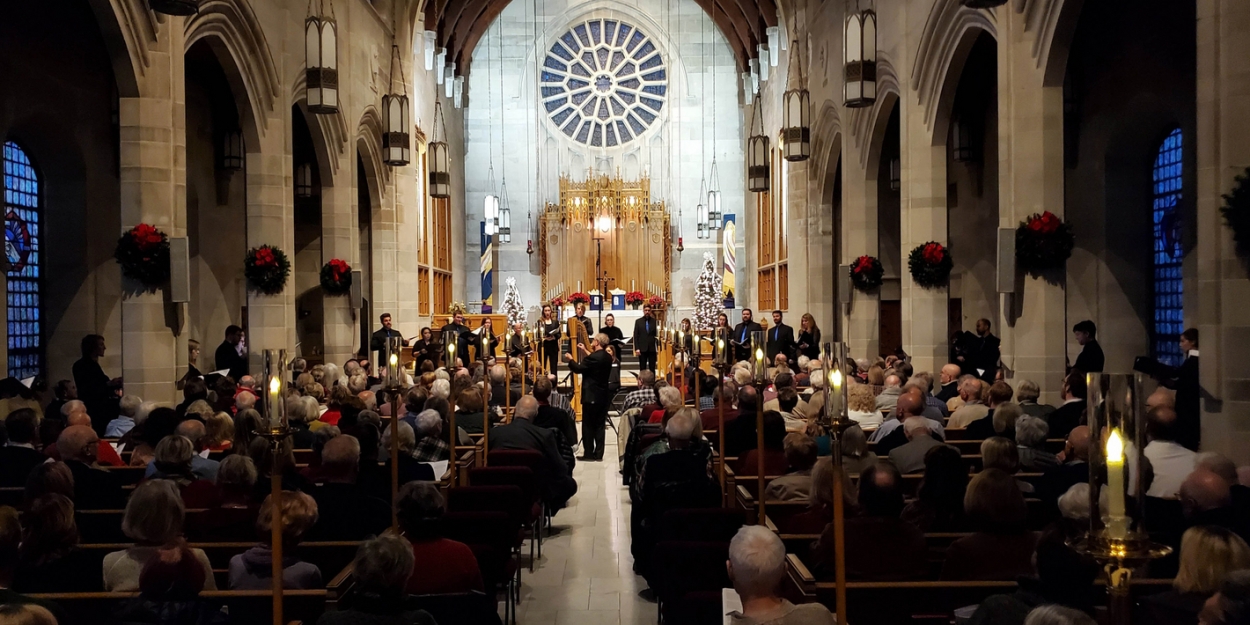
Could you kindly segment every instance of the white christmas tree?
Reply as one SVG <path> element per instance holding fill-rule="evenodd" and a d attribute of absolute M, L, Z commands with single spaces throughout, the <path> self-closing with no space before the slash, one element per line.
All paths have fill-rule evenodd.
<path fill-rule="evenodd" d="M 696 281 L 695 306 L 695 328 L 701 330 L 709 330 L 715 327 L 718 316 L 722 311 L 723 303 L 721 298 L 722 290 L 722 278 L 716 271 L 714 256 L 711 252 L 705 252 L 702 270 Z"/>
<path fill-rule="evenodd" d="M 513 276 L 506 279 L 507 288 L 502 305 L 502 311 L 506 316 L 510 328 L 513 324 L 520 323 L 524 323 L 526 319 L 526 314 L 519 291 L 516 286 L 516 280 Z"/>

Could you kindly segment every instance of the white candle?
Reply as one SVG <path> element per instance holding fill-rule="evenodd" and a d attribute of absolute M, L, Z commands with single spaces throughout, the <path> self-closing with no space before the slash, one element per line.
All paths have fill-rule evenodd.
<path fill-rule="evenodd" d="M 277 377 L 271 377 L 269 385 L 269 399 L 270 403 L 269 418 L 271 428 L 276 428 L 280 426 L 280 416 L 279 395 L 281 387 L 281 380 Z"/>
<path fill-rule="evenodd" d="M 840 418 L 842 411 L 843 377 L 840 369 L 834 368 L 831 378 L 832 392 L 830 399 L 831 403 L 832 413 L 835 419 Z"/>
<path fill-rule="evenodd" d="M 1112 429 L 1109 435 L 1106 446 L 1107 472 L 1107 482 L 1106 487 L 1109 492 L 1107 530 L 1110 537 L 1114 539 L 1123 539 L 1127 537 L 1127 520 L 1125 512 L 1124 472 L 1125 468 L 1124 445 L 1118 430 Z"/>

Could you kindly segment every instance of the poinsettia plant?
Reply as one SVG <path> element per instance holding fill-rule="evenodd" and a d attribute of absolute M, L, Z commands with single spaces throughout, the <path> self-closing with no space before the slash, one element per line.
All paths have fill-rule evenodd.
<path fill-rule="evenodd" d="M 632 305 L 639 305 L 643 303 L 645 296 L 641 291 L 631 291 L 625 294 L 625 303 Z"/>
<path fill-rule="evenodd" d="M 557 310 L 561 309 L 564 305 L 565 301 L 563 297 L 558 296 L 551 299 L 550 304 L 553 309 Z"/>
<path fill-rule="evenodd" d="M 148 290 L 153 290 L 170 280 L 170 244 L 166 234 L 154 226 L 141 222 L 124 233 L 118 240 L 114 255 L 121 268 L 124 275 L 140 283 Z"/>
<path fill-rule="evenodd" d="M 873 256 L 862 255 L 850 267 L 850 277 L 854 286 L 863 291 L 869 291 L 879 287 L 883 284 L 884 269 L 879 259 Z"/>
<path fill-rule="evenodd" d="M 925 288 L 933 288 L 945 285 L 953 268 L 953 262 L 948 249 L 938 242 L 930 241 L 916 247 L 910 252 L 908 262 L 910 272 L 916 283 Z"/>
<path fill-rule="evenodd" d="M 291 271 L 291 264 L 286 254 L 276 246 L 263 245 L 249 250 L 245 259 L 245 276 L 251 285 L 253 289 L 268 295 L 273 295 L 281 292 L 284 288 Z"/>
<path fill-rule="evenodd" d="M 657 295 L 653 295 L 648 298 L 645 303 L 649 306 L 653 308 L 657 308 L 665 306 L 665 301 L 662 297 Z"/>
<path fill-rule="evenodd" d="M 1048 211 L 1039 214 L 1034 214 L 1019 224 L 1016 233 L 1016 264 L 1024 271 L 1035 274 L 1047 270 L 1061 268 L 1072 253 L 1075 241 L 1072 226 Z"/>
<path fill-rule="evenodd" d="M 336 258 L 324 264 L 320 272 L 320 282 L 323 289 L 328 295 L 344 295 L 350 292 L 352 284 L 352 268 L 346 261 Z"/>
<path fill-rule="evenodd" d="M 580 291 L 573 293 L 569 296 L 569 302 L 574 304 L 581 303 L 588 304 L 591 300 L 590 296 L 586 293 Z"/>

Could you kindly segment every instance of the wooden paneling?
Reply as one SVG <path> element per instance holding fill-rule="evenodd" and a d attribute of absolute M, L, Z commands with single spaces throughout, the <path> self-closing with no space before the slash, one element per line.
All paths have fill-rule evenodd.
<path fill-rule="evenodd" d="M 429 268 L 423 267 L 418 269 L 418 282 L 419 280 L 418 290 L 420 294 L 419 300 L 420 314 L 424 316 L 429 316 L 432 312 L 432 298 L 430 277 L 431 273 Z"/>
<path fill-rule="evenodd" d="M 788 310 L 788 263 L 780 263 L 777 268 L 777 289 L 778 295 L 776 309 Z"/>

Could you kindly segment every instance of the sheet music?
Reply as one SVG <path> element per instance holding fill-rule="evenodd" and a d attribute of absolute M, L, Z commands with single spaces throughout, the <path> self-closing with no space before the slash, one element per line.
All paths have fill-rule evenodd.
<path fill-rule="evenodd" d="M 740 597 L 733 588 L 722 588 L 723 621 L 725 625 L 729 625 L 732 621 L 731 614 L 736 612 L 741 613 L 742 609 L 742 605 Z"/>
<path fill-rule="evenodd" d="M 444 461 L 440 461 L 424 463 L 419 463 L 428 465 L 432 468 L 436 479 L 440 479 L 446 472 L 449 465 L 449 461 L 445 460 Z"/>

